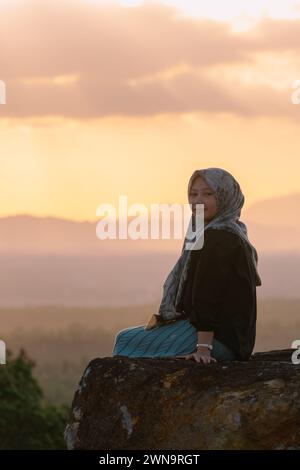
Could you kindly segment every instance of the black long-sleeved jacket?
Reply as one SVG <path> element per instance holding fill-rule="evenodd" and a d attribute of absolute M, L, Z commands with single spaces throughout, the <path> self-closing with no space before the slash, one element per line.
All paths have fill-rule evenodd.
<path fill-rule="evenodd" d="M 204 233 L 204 244 L 202 248 L 191 252 L 191 260 L 184 289 L 180 300 L 176 307 L 176 311 L 181 311 L 195 327 L 199 331 L 214 331 L 214 337 L 233 350 L 240 360 L 248 360 L 254 348 L 256 333 L 257 303 L 256 292 L 255 273 L 251 260 L 250 246 L 237 235 L 226 230 L 207 229 Z"/>

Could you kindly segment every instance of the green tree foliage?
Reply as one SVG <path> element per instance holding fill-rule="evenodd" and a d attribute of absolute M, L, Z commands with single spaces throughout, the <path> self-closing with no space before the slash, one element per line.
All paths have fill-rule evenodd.
<path fill-rule="evenodd" d="M 38 449 L 42 450 L 49 449 L 65 449 L 63 434 L 69 411 L 67 406 L 54 407 L 45 402 L 42 389 L 32 374 L 34 363 L 27 355 L 24 350 L 20 350 L 19 355 L 13 359 L 11 351 L 7 351 L 7 363 L 0 366 L 0 449 Z"/>

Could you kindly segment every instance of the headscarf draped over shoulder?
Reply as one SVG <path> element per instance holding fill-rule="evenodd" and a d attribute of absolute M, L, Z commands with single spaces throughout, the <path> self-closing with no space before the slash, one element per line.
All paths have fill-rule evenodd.
<path fill-rule="evenodd" d="M 195 244 L 208 228 L 219 230 L 226 230 L 236 234 L 242 238 L 250 248 L 252 256 L 252 261 L 255 272 L 257 286 L 261 286 L 261 279 L 257 270 L 258 255 L 255 248 L 248 239 L 247 227 L 243 222 L 239 220 L 244 202 L 244 196 L 236 179 L 227 171 L 223 169 L 213 167 L 194 171 L 188 183 L 188 195 L 194 180 L 197 176 L 202 176 L 215 193 L 217 208 L 217 212 L 214 218 L 198 232 L 196 229 Z M 178 318 L 183 315 L 181 312 L 177 312 L 175 307 L 178 303 L 183 290 L 183 286 L 186 279 L 190 260 L 191 250 L 185 249 L 187 241 L 191 242 L 186 235 L 183 246 L 181 255 L 166 279 L 163 286 L 163 295 L 159 309 L 159 315 L 164 320 L 169 320 Z M 193 215 L 192 214 L 187 232 L 188 233 L 191 227 Z"/>

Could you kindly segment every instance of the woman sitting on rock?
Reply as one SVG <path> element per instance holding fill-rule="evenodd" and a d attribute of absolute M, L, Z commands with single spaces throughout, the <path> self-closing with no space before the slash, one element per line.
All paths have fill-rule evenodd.
<path fill-rule="evenodd" d="M 261 285 L 261 280 L 257 270 L 257 251 L 248 238 L 246 225 L 239 220 L 244 200 L 244 196 L 237 181 L 229 172 L 220 168 L 209 168 L 194 171 L 188 183 L 188 198 L 192 211 L 189 229 L 195 226 L 197 204 L 203 204 L 204 212 L 204 226 L 196 228 L 196 234 L 191 241 L 186 235 L 181 255 L 163 285 L 163 295 L 158 314 L 152 315 L 147 324 L 123 329 L 116 334 L 113 356 L 120 355 L 131 357 L 170 357 L 190 359 L 206 364 L 217 361 L 246 360 L 250 358 L 255 344 L 257 304 L 256 287 Z"/>

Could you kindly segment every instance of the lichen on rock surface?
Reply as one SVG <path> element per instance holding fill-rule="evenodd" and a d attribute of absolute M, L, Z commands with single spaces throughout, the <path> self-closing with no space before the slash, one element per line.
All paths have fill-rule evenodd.
<path fill-rule="evenodd" d="M 220 362 L 206 365 L 175 358 L 130 358 L 123 356 L 96 358 L 88 364 L 74 397 L 71 414 L 65 432 L 65 438 L 68 449 L 121 449 L 125 450 L 144 449 L 181 449 L 300 449 L 300 365 L 293 364 L 291 360 L 292 350 L 255 353 L 249 361 Z"/>

